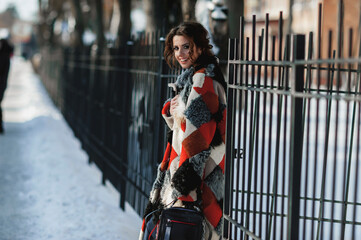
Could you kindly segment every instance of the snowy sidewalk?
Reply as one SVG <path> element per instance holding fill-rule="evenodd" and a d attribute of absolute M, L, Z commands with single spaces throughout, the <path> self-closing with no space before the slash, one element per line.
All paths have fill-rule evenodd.
<path fill-rule="evenodd" d="M 0 240 L 48 240 L 52 239 L 71 240 L 95 239 L 104 240 L 134 240 L 138 238 L 138 233 L 141 226 L 141 219 L 127 204 L 125 213 L 118 207 L 119 201 L 119 193 L 109 184 L 101 185 L 101 172 L 93 165 L 89 165 L 86 153 L 81 149 L 79 141 L 75 137 L 59 112 L 54 106 L 37 76 L 33 73 L 30 63 L 19 58 L 13 57 L 8 86 L 3 103 L 5 135 L 0 135 Z"/>

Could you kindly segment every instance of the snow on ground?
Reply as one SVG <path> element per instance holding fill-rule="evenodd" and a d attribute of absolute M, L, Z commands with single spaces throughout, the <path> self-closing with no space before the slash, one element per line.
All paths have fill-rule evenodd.
<path fill-rule="evenodd" d="M 74 240 L 92 239 L 117 240 L 128 240 L 137 239 L 142 220 L 128 204 L 124 212 L 118 207 L 119 201 L 119 193 L 109 184 L 101 185 L 101 172 L 93 165 L 89 165 L 87 155 L 81 148 L 79 141 L 74 137 L 73 133 L 49 98 L 37 75 L 33 73 L 30 63 L 19 58 L 13 57 L 8 87 L 3 104 L 5 126 L 5 134 L 0 136 L 0 240 L 47 240 L 51 239 Z"/>

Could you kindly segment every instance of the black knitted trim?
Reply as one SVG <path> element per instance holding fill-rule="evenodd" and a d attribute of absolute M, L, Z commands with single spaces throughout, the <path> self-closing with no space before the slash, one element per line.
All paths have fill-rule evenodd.
<path fill-rule="evenodd" d="M 218 129 L 216 129 L 215 133 L 212 140 L 210 144 L 210 146 L 214 148 L 215 147 L 221 145 L 223 143 L 223 139 Z"/>
<path fill-rule="evenodd" d="M 143 216 L 143 220 L 144 218 L 147 223 L 151 218 L 153 215 L 153 223 L 156 224 L 157 224 L 158 221 L 161 213 L 162 211 L 160 210 L 164 209 L 164 206 L 159 200 L 154 203 L 148 202 L 145 212 Z"/>
<path fill-rule="evenodd" d="M 158 222 L 163 209 L 164 209 L 164 205 L 159 201 L 157 203 L 156 209 L 160 210 L 159 211 L 155 211 L 153 214 L 153 222 L 155 226 Z"/>
<path fill-rule="evenodd" d="M 172 186 L 183 195 L 186 196 L 193 190 L 200 186 L 201 182 L 201 178 L 200 177 L 194 169 L 192 165 L 189 161 L 189 159 L 187 159 L 178 169 L 175 173 L 172 179 Z"/>
<path fill-rule="evenodd" d="M 151 218 L 148 217 L 148 219 L 145 219 L 147 216 L 149 214 L 157 208 L 155 208 L 155 204 L 153 204 L 150 200 L 147 205 L 144 213 L 143 218 L 144 219 L 147 221 Z"/>

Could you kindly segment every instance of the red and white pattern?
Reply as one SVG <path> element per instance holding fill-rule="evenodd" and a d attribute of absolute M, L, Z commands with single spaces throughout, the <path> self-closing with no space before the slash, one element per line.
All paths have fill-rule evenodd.
<path fill-rule="evenodd" d="M 184 202 L 192 202 L 197 200 L 197 187 L 201 190 L 202 200 L 202 209 L 207 222 L 208 227 L 205 233 L 205 239 L 212 231 L 212 239 L 220 239 L 220 235 L 222 223 L 222 207 L 224 180 L 225 142 L 226 110 L 225 106 L 226 98 L 224 90 L 220 83 L 212 79 L 207 72 L 207 68 L 202 68 L 193 74 L 193 83 L 186 103 L 179 96 L 179 101 L 178 107 L 174 116 L 169 115 L 170 101 L 163 106 L 162 114 L 169 127 L 173 132 L 172 143 L 167 145 L 163 160 L 160 165 L 159 170 L 163 179 L 157 181 L 163 181 L 161 189 L 154 187 L 150 196 L 159 195 L 162 204 L 166 206 L 178 199 L 177 204 Z M 193 168 L 200 179 L 200 185 L 195 188 L 190 190 L 188 195 L 182 195 L 176 188 L 172 182 L 175 173 L 180 173 L 183 164 L 190 164 Z M 216 146 L 212 146 L 212 141 L 215 139 L 216 131 L 221 139 L 221 143 Z M 221 116 L 221 120 L 217 120 L 211 117 L 219 112 Z M 157 201 L 152 196 L 150 200 L 152 202 Z"/>

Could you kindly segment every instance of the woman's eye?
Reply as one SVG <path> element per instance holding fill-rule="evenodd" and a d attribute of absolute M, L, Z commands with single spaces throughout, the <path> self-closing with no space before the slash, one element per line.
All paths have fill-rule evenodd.
<path fill-rule="evenodd" d="M 174 47 L 173 50 L 176 51 L 180 49 L 178 47 Z"/>
<path fill-rule="evenodd" d="M 185 45 L 184 48 L 185 49 L 189 49 L 189 45 Z"/>

